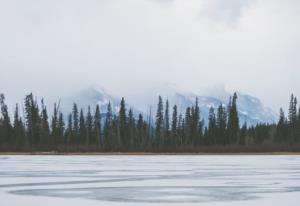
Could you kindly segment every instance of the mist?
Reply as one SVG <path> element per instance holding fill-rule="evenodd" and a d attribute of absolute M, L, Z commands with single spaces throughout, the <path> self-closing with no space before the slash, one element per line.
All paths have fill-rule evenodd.
<path fill-rule="evenodd" d="M 198 93 L 211 86 L 222 84 L 231 92 L 238 91 L 259 97 L 267 105 L 277 111 L 280 106 L 287 107 L 290 93 L 300 97 L 300 60 L 298 56 L 300 51 L 300 27 L 298 26 L 300 18 L 300 2 L 296 0 L 248 0 L 244 1 L 226 0 L 207 0 L 131 0 L 127 1 L 119 0 L 49 0 L 7 1 L 1 0 L 0 15 L 0 91 L 5 93 L 9 103 L 20 102 L 26 93 L 33 92 L 40 97 L 43 96 L 52 101 L 93 84 L 101 85 L 115 95 L 120 96 L 131 95 L 165 82 L 172 83 L 185 90 Z"/>

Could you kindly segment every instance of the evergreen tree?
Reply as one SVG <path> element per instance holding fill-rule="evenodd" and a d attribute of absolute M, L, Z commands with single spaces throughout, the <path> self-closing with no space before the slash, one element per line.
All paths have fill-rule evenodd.
<path fill-rule="evenodd" d="M 164 123 L 163 110 L 164 112 L 163 105 L 163 101 L 161 96 L 159 96 L 158 107 L 157 106 L 156 120 L 155 127 L 156 141 L 157 145 L 159 145 L 163 144 L 163 129 Z"/>
<path fill-rule="evenodd" d="M 94 144 L 96 143 L 95 136 L 93 134 L 93 118 L 91 113 L 91 109 L 89 105 L 88 107 L 88 111 L 86 119 L 86 144 Z"/>
<path fill-rule="evenodd" d="M 48 119 L 48 115 L 46 107 L 44 103 L 44 101 L 42 98 L 41 103 L 42 107 L 40 120 L 41 118 L 40 132 L 39 132 L 41 136 L 41 143 L 42 143 L 44 148 L 47 148 L 47 146 L 53 147 L 54 142 L 51 140 L 50 139 L 50 129 Z"/>
<path fill-rule="evenodd" d="M 56 144 L 59 144 L 66 143 L 66 140 L 62 139 L 64 138 L 65 124 L 63 116 L 63 115 L 60 111 L 59 116 L 57 130 L 58 131 L 57 136 L 57 140 Z M 72 128 L 71 129 L 72 131 Z"/>
<path fill-rule="evenodd" d="M 131 110 L 130 108 L 128 115 L 128 124 L 129 140 L 129 148 L 135 148 L 136 146 L 136 137 L 135 120 L 133 114 L 132 108 Z"/>
<path fill-rule="evenodd" d="M 14 146 L 14 150 L 16 151 L 20 151 L 25 150 L 23 149 L 27 147 L 26 143 L 25 134 L 25 128 L 22 120 L 20 116 L 19 115 L 19 108 L 17 103 L 16 106 L 14 114 L 13 132 Z"/>
<path fill-rule="evenodd" d="M 239 144 L 242 145 L 246 145 L 246 141 L 247 131 L 247 123 L 245 123 L 242 127 L 240 133 Z"/>
<path fill-rule="evenodd" d="M 88 144 L 89 142 L 89 141 L 86 135 L 86 133 L 87 135 L 86 130 L 85 120 L 82 108 L 80 111 L 79 124 L 79 144 Z"/>
<path fill-rule="evenodd" d="M 280 143 L 284 142 L 285 140 L 286 138 L 287 140 L 288 135 L 287 120 L 285 116 L 284 112 L 282 108 L 280 108 L 280 110 L 279 115 L 280 113 L 279 120 L 277 126 L 275 138 L 275 142 Z"/>
<path fill-rule="evenodd" d="M 0 94 L 0 105 L 2 118 L 1 116 L 0 121 L 0 132 L 1 132 L 0 136 L 1 146 L 4 147 L 3 143 L 4 144 L 8 147 L 11 144 L 12 128 L 8 111 L 7 106 L 5 103 L 5 98 L 4 94 Z"/>
<path fill-rule="evenodd" d="M 126 110 L 125 101 L 123 97 L 120 104 L 119 117 L 119 126 L 121 145 L 128 149 L 130 142 L 128 135 L 127 117 L 126 112 Z"/>
<path fill-rule="evenodd" d="M 296 142 L 296 129 L 297 113 L 297 99 L 292 93 L 291 97 L 289 109 L 289 116 L 288 114 L 289 120 L 289 140 L 292 144 L 292 142 Z"/>
<path fill-rule="evenodd" d="M 27 130 L 27 135 L 29 142 L 33 149 L 40 144 L 40 124 L 41 120 L 40 120 L 38 104 L 36 102 L 33 97 L 33 94 L 31 93 L 25 97 L 25 115 Z"/>
<path fill-rule="evenodd" d="M 178 128 L 178 119 L 177 114 L 178 116 L 177 107 L 178 106 L 174 105 L 173 110 L 172 118 L 171 133 L 172 138 L 171 143 L 173 145 L 175 145 L 177 143 L 178 135 L 177 126 Z"/>
<path fill-rule="evenodd" d="M 73 115 L 71 114 L 69 114 L 68 119 L 68 123 L 66 133 L 66 138 L 67 142 L 66 140 L 67 145 L 69 145 L 73 143 L 74 141 L 74 137 L 73 130 L 74 132 L 73 125 L 73 118 L 72 120 Z"/>
<path fill-rule="evenodd" d="M 104 147 L 106 151 L 111 151 L 112 149 L 112 126 L 113 116 L 112 112 L 111 103 L 109 102 L 107 107 L 107 111 L 105 120 L 104 131 Z"/>
<path fill-rule="evenodd" d="M 216 143 L 216 133 L 217 135 L 216 126 L 216 119 L 214 109 L 212 106 L 209 111 L 209 117 L 208 122 L 209 120 L 208 127 L 208 135 L 207 140 L 209 145 L 210 144 L 215 145 Z"/>
<path fill-rule="evenodd" d="M 232 144 L 237 144 L 238 142 L 239 128 L 239 119 L 237 110 L 237 106 L 236 101 L 237 103 L 237 98 L 238 98 L 236 93 L 234 93 L 231 104 L 229 107 L 230 108 L 229 113 L 228 123 L 228 127 L 229 143 Z"/>
<path fill-rule="evenodd" d="M 137 135 L 137 143 L 136 141 L 137 149 L 139 149 L 144 148 L 146 144 L 146 136 L 144 129 L 144 122 L 142 114 L 139 114 L 138 120 L 137 122 L 137 126 L 136 130 L 137 134 L 136 137 Z"/>
<path fill-rule="evenodd" d="M 216 121 L 217 131 L 217 144 L 225 145 L 226 143 L 226 135 L 227 119 L 227 115 L 225 107 L 223 107 L 222 103 L 221 103 L 218 108 Z"/>
<path fill-rule="evenodd" d="M 96 140 L 96 144 L 98 147 L 104 143 L 102 143 L 101 128 L 101 119 L 100 108 L 98 104 L 96 107 L 96 109 L 94 117 L 94 133 Z"/>
<path fill-rule="evenodd" d="M 74 142 L 72 141 L 73 144 L 78 144 L 79 142 L 79 136 L 80 138 L 79 129 L 79 113 L 78 108 L 76 103 L 74 103 L 73 106 L 72 114 L 73 126 L 72 125 L 73 130 L 72 135 L 73 133 L 74 138 L 71 139 L 75 141 Z"/>
<path fill-rule="evenodd" d="M 58 144 L 58 137 L 59 139 L 58 130 L 58 120 L 59 122 L 58 117 L 59 119 L 58 114 L 58 108 L 56 103 L 54 104 L 54 108 L 51 124 L 51 135 L 55 145 Z"/>
<path fill-rule="evenodd" d="M 192 122 L 191 107 L 187 107 L 185 115 L 184 124 L 184 128 L 183 143 L 186 144 L 190 144 L 191 142 L 191 128 Z"/>
<path fill-rule="evenodd" d="M 200 138 L 201 134 L 199 132 L 200 113 L 200 109 L 198 103 L 198 98 L 196 98 L 195 105 L 196 106 L 192 108 L 192 112 L 191 128 L 191 142 L 195 145 L 199 145 L 200 143 Z"/>

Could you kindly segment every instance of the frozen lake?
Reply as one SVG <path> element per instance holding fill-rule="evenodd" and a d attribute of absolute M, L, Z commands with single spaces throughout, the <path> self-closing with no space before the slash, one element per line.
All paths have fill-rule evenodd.
<path fill-rule="evenodd" d="M 256 205 L 277 205 L 298 206 L 300 201 L 300 156 L 0 156 L 0 195 L 1 205 L 5 206 L 22 205 L 38 206 L 43 205 L 87 205 L 91 206 L 98 205 L 127 205 L 141 206 L 148 205 L 205 205 Z"/>

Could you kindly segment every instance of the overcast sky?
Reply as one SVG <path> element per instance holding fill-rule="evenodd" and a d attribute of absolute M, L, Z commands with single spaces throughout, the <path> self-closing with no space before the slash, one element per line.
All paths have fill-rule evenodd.
<path fill-rule="evenodd" d="M 281 106 L 287 107 L 290 93 L 294 92 L 300 98 L 300 0 L 294 0 L 25 0 L 0 0 L 0 91 L 5 93 L 10 101 L 20 101 L 26 93 L 32 91 L 38 95 L 50 98 L 67 94 L 93 84 L 100 84 L 116 95 L 125 96 L 133 92 L 137 92 L 163 82 L 174 83 L 180 87 L 195 93 L 210 85 L 223 84 L 230 91 L 236 90 L 259 97 L 267 105 L 276 110 Z"/>

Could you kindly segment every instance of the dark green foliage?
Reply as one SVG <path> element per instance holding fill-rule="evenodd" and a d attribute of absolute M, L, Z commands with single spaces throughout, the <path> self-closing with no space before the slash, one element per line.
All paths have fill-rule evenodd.
<path fill-rule="evenodd" d="M 1 143 L 0 148 L 3 148 L 8 147 L 12 144 L 11 140 L 12 136 L 12 127 L 8 111 L 7 106 L 5 103 L 5 98 L 4 94 L 0 94 L 0 106 L 1 110 L 0 127 L 0 139 Z"/>
<path fill-rule="evenodd" d="M 212 145 L 216 145 L 217 143 L 217 130 L 216 119 L 214 109 L 212 106 L 209 111 L 209 117 L 208 121 L 209 121 L 208 125 L 208 129 L 207 144 Z"/>
<path fill-rule="evenodd" d="M 156 140 L 155 140 L 157 145 L 160 146 L 163 144 L 164 132 L 164 121 L 163 110 L 164 112 L 163 105 L 163 101 L 161 96 L 159 96 L 159 100 L 157 110 L 156 117 L 155 130 L 155 134 Z"/>
<path fill-rule="evenodd" d="M 216 121 L 217 132 L 216 143 L 219 145 L 225 145 L 227 142 L 226 141 L 227 137 L 226 139 L 227 132 L 226 134 L 227 120 L 227 116 L 226 109 L 221 103 L 218 109 Z"/>
<path fill-rule="evenodd" d="M 130 139 L 128 133 L 128 129 L 127 118 L 125 102 L 124 98 L 123 97 L 120 104 L 119 117 L 119 125 L 120 139 L 121 143 L 125 148 L 130 146 Z"/>
<path fill-rule="evenodd" d="M 16 106 L 14 114 L 13 132 L 13 147 L 12 149 L 16 151 L 22 151 L 28 146 L 27 143 L 26 138 L 25 127 L 21 117 L 19 115 L 19 107 L 17 103 Z"/>
<path fill-rule="evenodd" d="M 103 144 L 101 132 L 101 117 L 99 104 L 98 106 L 97 104 L 95 113 L 94 118 L 94 127 L 93 125 L 94 132 L 95 142 L 98 148 L 101 146 L 103 146 Z"/>
<path fill-rule="evenodd" d="M 71 140 L 71 143 L 74 144 L 78 144 L 79 142 L 79 136 L 80 138 L 79 129 L 79 113 L 78 108 L 76 103 L 74 103 L 73 106 L 72 116 L 73 124 L 73 130 L 72 132 L 73 136 Z"/>
<path fill-rule="evenodd" d="M 27 131 L 27 138 L 28 138 L 31 149 L 38 149 L 39 146 L 41 142 L 40 141 L 40 124 L 41 120 L 39 114 L 39 110 L 37 102 L 35 101 L 32 93 L 25 97 L 25 104 L 24 102 L 25 110 L 25 116 Z"/>
<path fill-rule="evenodd" d="M 79 139 L 78 143 L 82 145 L 84 144 L 88 144 L 89 142 L 88 138 L 87 140 L 86 131 L 85 119 L 84 116 L 82 108 L 80 112 L 79 123 Z"/>
<path fill-rule="evenodd" d="M 204 120 L 200 120 L 200 111 L 197 97 L 194 105 L 187 107 L 184 115 L 178 113 L 177 105 L 173 105 L 172 118 L 170 122 L 169 117 L 169 101 L 167 100 L 164 108 L 163 99 L 159 96 L 155 125 L 151 125 L 151 115 L 146 122 L 140 113 L 136 122 L 132 109 L 127 112 L 124 97 L 121 101 L 118 114 L 114 114 L 110 101 L 107 107 L 103 129 L 101 125 L 101 116 L 99 104 L 96 106 L 94 115 L 92 115 L 92 108 L 88 107 L 85 115 L 83 108 L 78 108 L 76 103 L 73 104 L 72 112 L 68 117 L 66 127 L 62 113 L 59 109 L 59 105 L 55 103 L 50 126 L 46 106 L 42 98 L 39 106 L 32 93 L 24 98 L 24 122 L 19 113 L 19 106 L 16 105 L 12 124 L 10 119 L 4 95 L 0 95 L 1 114 L 0 119 L 0 151 L 50 151 L 54 150 L 74 152 L 79 151 L 163 151 L 171 152 L 182 151 L 196 151 L 201 152 L 201 148 L 211 148 L 215 147 L 226 148 L 237 147 L 240 151 L 252 145 L 256 147 L 296 145 L 300 143 L 300 108 L 297 108 L 297 99 L 292 94 L 287 119 L 284 114 L 284 110 L 280 109 L 280 117 L 277 125 L 259 124 L 248 128 L 246 122 L 240 129 L 237 105 L 237 95 L 236 92 L 230 100 L 227 110 L 221 103 L 218 108 L 211 107 L 209 111 L 208 126 L 204 127 Z"/>
<path fill-rule="evenodd" d="M 41 103 L 41 109 L 42 109 L 40 117 L 41 120 L 40 129 L 41 143 L 44 148 L 46 148 L 50 146 L 52 148 L 55 143 L 54 142 L 52 138 L 50 140 L 50 130 L 48 118 L 48 115 L 46 107 L 44 103 L 44 101 L 42 98 Z"/>
<path fill-rule="evenodd" d="M 237 109 L 237 98 L 238 98 L 236 93 L 234 93 L 231 103 L 228 108 L 229 108 L 228 126 L 229 144 L 237 144 L 238 142 L 239 128 L 239 119 Z"/>
<path fill-rule="evenodd" d="M 113 116 L 112 112 L 111 103 L 109 102 L 107 109 L 105 121 L 104 130 L 104 147 L 105 151 L 111 151 L 113 146 L 112 144 L 113 140 Z"/>
<path fill-rule="evenodd" d="M 94 145 L 96 142 L 95 137 L 93 133 L 93 118 L 91 113 L 91 109 L 89 105 L 88 107 L 88 110 L 86 120 L 86 143 L 87 145 L 92 144 Z"/>

